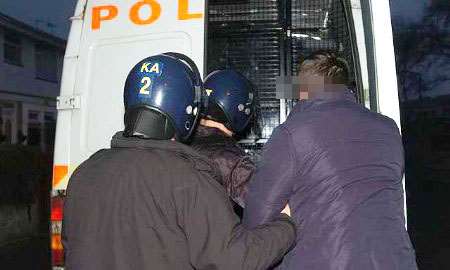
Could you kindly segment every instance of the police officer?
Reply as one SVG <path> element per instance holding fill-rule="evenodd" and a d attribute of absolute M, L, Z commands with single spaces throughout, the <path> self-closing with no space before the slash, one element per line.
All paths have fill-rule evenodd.
<path fill-rule="evenodd" d="M 219 177 L 210 161 L 182 143 L 188 139 L 198 119 L 202 84 L 199 73 L 191 60 L 182 54 L 167 53 L 144 59 L 133 68 L 127 78 L 124 91 L 125 115 L 125 130 L 114 135 L 110 149 L 103 149 L 93 155 L 76 170 L 70 180 L 65 205 L 63 227 L 63 242 L 66 253 L 66 270 L 180 269 L 265 269 L 280 259 L 293 244 L 295 237 L 295 227 L 287 215 L 281 214 L 273 221 L 252 230 L 243 229 L 238 218 L 233 212 L 227 196 L 214 177 Z"/>
<path fill-rule="evenodd" d="M 232 70 L 218 70 L 209 74 L 205 80 L 205 92 L 208 100 L 207 105 L 207 109 L 194 136 L 192 143 L 192 147 L 216 163 L 222 175 L 222 184 L 225 188 L 228 194 L 239 206 L 244 207 L 244 199 L 247 188 L 247 184 L 252 176 L 255 166 L 249 157 L 238 145 L 233 136 L 242 132 L 247 126 L 252 116 L 254 99 L 252 85 L 244 76 L 237 72 Z M 237 208 L 237 212 L 241 214 L 241 209 Z"/>

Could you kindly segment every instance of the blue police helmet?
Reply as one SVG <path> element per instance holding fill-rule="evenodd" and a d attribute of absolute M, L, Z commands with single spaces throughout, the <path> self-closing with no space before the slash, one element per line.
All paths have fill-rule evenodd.
<path fill-rule="evenodd" d="M 198 70 L 194 62 L 189 58 L 182 54 L 170 52 L 145 58 L 133 67 L 126 80 L 124 91 L 124 102 L 126 113 L 130 111 L 143 109 L 164 116 L 164 120 L 169 122 L 170 129 L 173 129 L 175 136 L 178 140 L 184 141 L 188 139 L 192 132 L 197 122 L 201 103 L 202 81 Z M 152 116 L 148 118 L 152 121 L 160 118 Z"/>
<path fill-rule="evenodd" d="M 205 79 L 204 85 L 205 91 L 208 101 L 207 115 L 214 115 L 218 107 L 223 113 L 227 121 L 220 121 L 220 118 L 210 117 L 214 120 L 218 120 L 224 124 L 235 133 L 241 132 L 245 129 L 249 122 L 254 109 L 253 106 L 254 100 L 253 87 L 249 80 L 239 73 L 233 70 L 218 70 L 209 74 Z"/>

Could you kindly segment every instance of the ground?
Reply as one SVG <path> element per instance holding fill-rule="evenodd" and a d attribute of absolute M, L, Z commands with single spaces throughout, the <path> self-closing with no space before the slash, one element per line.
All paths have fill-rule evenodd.
<path fill-rule="evenodd" d="M 25 238 L 6 244 L 0 247 L 0 261 L 1 269 L 6 270 L 46 270 L 50 269 L 49 239 L 47 235 L 40 235 L 40 236 Z"/>

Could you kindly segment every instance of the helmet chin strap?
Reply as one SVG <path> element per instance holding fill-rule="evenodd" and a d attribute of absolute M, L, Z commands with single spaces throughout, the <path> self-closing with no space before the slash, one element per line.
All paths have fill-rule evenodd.
<path fill-rule="evenodd" d="M 210 127 L 218 129 L 224 133 L 229 137 L 232 137 L 234 133 L 224 126 L 224 124 L 212 120 L 206 119 L 201 119 L 200 121 L 200 125 L 207 127 Z"/>

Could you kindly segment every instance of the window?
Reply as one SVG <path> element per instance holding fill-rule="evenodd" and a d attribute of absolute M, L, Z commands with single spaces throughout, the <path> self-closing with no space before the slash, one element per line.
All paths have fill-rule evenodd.
<path fill-rule="evenodd" d="M 27 141 L 28 145 L 32 145 L 39 146 L 41 145 L 41 138 L 42 128 L 39 119 L 40 112 L 38 111 L 29 111 L 28 114 L 28 134 Z"/>
<path fill-rule="evenodd" d="M 0 101 L 0 144 L 9 144 L 14 142 L 13 136 L 15 121 L 16 123 L 16 112 L 14 104 L 8 102 L 4 102 Z"/>
<path fill-rule="evenodd" d="M 53 152 L 54 146 L 55 135 L 56 125 L 56 112 L 51 107 L 27 104 L 22 104 L 23 108 L 24 126 L 26 130 L 25 134 L 26 138 L 26 145 L 31 146 L 35 146 L 39 148 L 44 153 L 49 154 Z"/>
<path fill-rule="evenodd" d="M 8 119 L 5 121 L 4 128 L 5 126 L 4 131 L 2 135 L 3 136 L 0 140 L 4 140 L 2 142 L 6 143 L 11 144 L 12 140 L 12 124 L 10 120 Z"/>
<path fill-rule="evenodd" d="M 44 141 L 45 145 L 49 148 L 47 150 L 53 151 L 54 142 L 55 138 L 56 124 L 56 114 L 53 112 L 45 112 L 44 117 Z"/>
<path fill-rule="evenodd" d="M 22 42 L 21 37 L 14 33 L 5 33 L 4 38 L 4 61 L 9 64 L 20 66 L 22 66 Z"/>
<path fill-rule="evenodd" d="M 56 48 L 52 47 L 42 44 L 35 44 L 35 60 L 36 78 L 53 82 L 57 82 L 57 55 Z"/>

